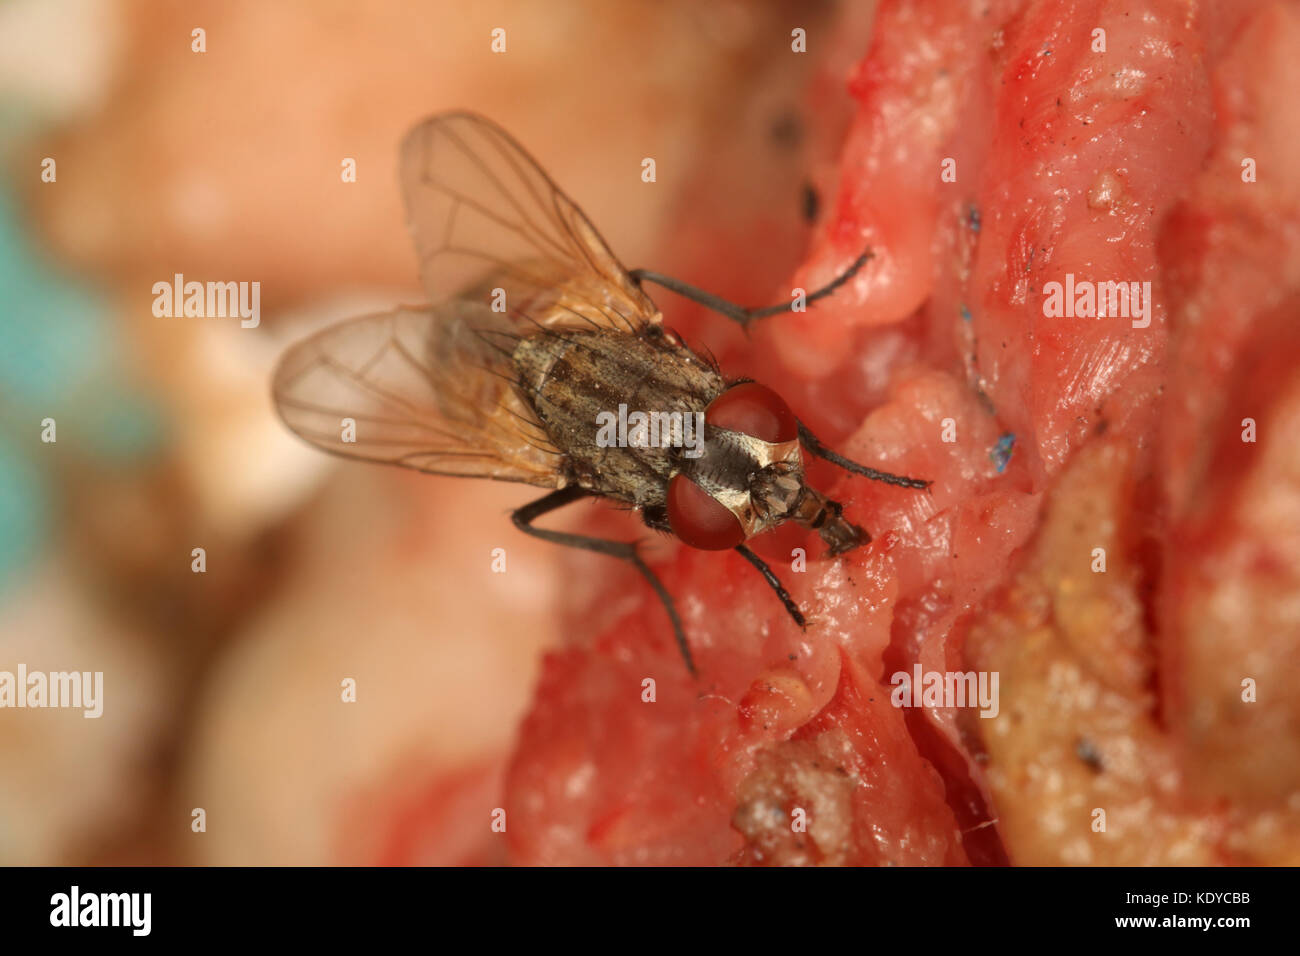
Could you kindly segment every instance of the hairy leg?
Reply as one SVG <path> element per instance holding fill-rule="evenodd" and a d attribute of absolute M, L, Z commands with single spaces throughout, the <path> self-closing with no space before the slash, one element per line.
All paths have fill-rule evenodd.
<path fill-rule="evenodd" d="M 644 269 L 630 270 L 629 275 L 638 282 L 651 281 L 723 315 L 745 327 L 753 320 L 792 311 L 793 301 L 778 305 L 759 308 L 748 308 L 732 303 L 704 290 L 673 278 Z M 826 285 L 805 296 L 805 303 L 810 304 L 832 294 L 842 285 L 854 276 L 874 254 L 869 248 L 842 273 Z"/>
<path fill-rule="evenodd" d="M 806 621 L 797 604 L 789 594 L 771 569 L 762 559 L 744 545 L 736 545 L 735 550 L 747 559 L 763 576 L 782 602 L 792 619 L 802 628 L 806 626 Z"/>
<path fill-rule="evenodd" d="M 672 624 L 675 638 L 687 667 L 692 676 L 698 676 L 675 605 L 663 584 L 637 553 L 635 544 L 537 528 L 531 524 L 540 516 L 589 496 L 585 490 L 575 487 L 555 491 L 516 510 L 511 516 L 515 526 L 527 534 L 555 544 L 591 551 L 628 561 L 645 577 L 663 604 Z"/>

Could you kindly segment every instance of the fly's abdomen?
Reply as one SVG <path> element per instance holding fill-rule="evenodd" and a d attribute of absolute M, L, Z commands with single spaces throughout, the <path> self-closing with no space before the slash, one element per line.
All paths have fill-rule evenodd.
<path fill-rule="evenodd" d="M 539 332 L 522 340 L 513 353 L 521 390 L 543 424 L 553 445 L 565 455 L 573 480 L 584 488 L 640 506 L 664 504 L 666 484 L 680 455 L 703 445 L 702 412 L 724 386 L 720 375 L 689 350 L 656 330 L 638 336 L 611 330 Z"/>

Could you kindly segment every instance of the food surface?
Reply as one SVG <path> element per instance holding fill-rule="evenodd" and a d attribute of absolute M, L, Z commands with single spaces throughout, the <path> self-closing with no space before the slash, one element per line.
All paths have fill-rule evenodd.
<path fill-rule="evenodd" d="M 877 3 L 447 4 L 186 4 L 131 0 L 90 15 L 74 0 L 19 0 L 2 11 L 0 86 L 19 107 L 0 129 L 6 176 L 0 196 L 0 522 L 0 669 L 103 671 L 105 714 L 0 709 L 0 818 L 0 863 L 925 865 L 1300 864 L 1300 293 L 1300 6 L 1280 0 L 881 0 Z M 446 109 L 473 109 L 508 129 L 582 208 L 624 265 L 673 276 L 745 306 L 775 305 L 826 285 L 870 248 L 873 256 L 833 296 L 742 329 L 694 302 L 646 283 L 666 325 L 724 372 L 768 386 L 831 448 L 870 467 L 932 481 L 926 492 L 877 483 L 809 457 L 807 478 L 873 540 L 838 557 L 793 521 L 750 541 L 809 619 L 803 630 L 741 554 L 693 550 L 608 503 L 582 503 L 538 522 L 548 528 L 642 543 L 641 552 L 675 599 L 699 675 L 687 672 L 660 602 L 633 567 L 522 536 L 508 517 L 540 490 L 332 460 L 295 442 L 271 407 L 271 369 L 289 345 L 336 319 L 427 301 L 399 193 L 398 144 L 416 122 Z M 186 281 L 260 283 L 258 321 L 160 310 L 154 288 Z M 44 418 L 57 420 L 58 442 L 39 440 Z"/>
<path fill-rule="evenodd" d="M 831 301 L 767 321 L 755 339 L 719 353 L 724 365 L 773 384 L 857 460 L 936 481 L 929 497 L 829 472 L 851 518 L 877 535 L 865 551 L 825 562 L 807 536 L 775 535 L 759 551 L 788 570 L 792 547 L 808 551 L 807 572 L 784 574 L 814 622 L 800 634 L 742 562 L 678 551 L 665 573 L 697 644 L 706 695 L 675 666 L 650 599 L 594 600 L 571 617 L 572 648 L 549 657 L 507 779 L 508 808 L 526 820 L 510 843 L 523 862 L 712 862 L 886 864 L 1295 863 L 1300 857 L 1300 811 L 1295 802 L 1300 726 L 1294 602 L 1300 571 L 1300 448 L 1296 116 L 1279 99 L 1298 77 L 1286 51 L 1300 47 L 1300 20 L 1293 6 L 1148 3 L 880 4 L 870 49 L 849 80 L 856 108 L 839 161 L 839 189 L 792 284 L 813 287 L 870 244 L 878 258 Z M 891 706 L 892 674 L 925 671 L 999 674 L 1000 712 Z M 1078 288 L 1113 282 L 1138 290 L 1122 314 L 1090 307 L 1080 290 L 1063 309 L 1049 284 Z M 632 692 L 649 676 L 658 686 L 653 705 Z M 687 333 L 704 337 L 712 319 L 691 315 Z"/>

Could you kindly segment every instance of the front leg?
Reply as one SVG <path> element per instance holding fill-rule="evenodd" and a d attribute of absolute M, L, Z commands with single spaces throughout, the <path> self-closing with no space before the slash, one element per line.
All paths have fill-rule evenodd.
<path fill-rule="evenodd" d="M 628 273 L 636 282 L 651 281 L 723 315 L 729 318 L 746 328 L 753 320 L 792 311 L 794 302 L 759 308 L 746 308 L 679 280 L 644 269 L 634 269 Z M 805 297 L 805 303 L 810 304 L 832 294 L 842 285 L 854 276 L 874 254 L 869 248 L 842 273 L 824 286 Z"/>
<path fill-rule="evenodd" d="M 733 549 L 739 553 L 762 574 L 763 578 L 773 590 L 792 619 L 802 628 L 806 627 L 806 620 L 797 604 L 768 565 L 756 554 L 742 543 Z M 644 522 L 650 528 L 671 533 L 671 528 L 668 521 L 666 509 L 661 506 L 657 507 L 643 508 L 642 514 Z"/>
<path fill-rule="evenodd" d="M 781 601 L 787 612 L 800 628 L 806 628 L 806 619 L 794 600 L 767 564 L 757 555 L 743 544 L 735 546 L 735 550 L 759 571 Z"/>
<path fill-rule="evenodd" d="M 801 444 L 814 455 L 822 458 L 852 473 L 861 475 L 870 479 L 898 486 L 928 491 L 933 481 L 912 478 L 885 472 L 857 463 L 840 455 L 827 447 L 802 422 L 798 421 L 798 433 Z"/>

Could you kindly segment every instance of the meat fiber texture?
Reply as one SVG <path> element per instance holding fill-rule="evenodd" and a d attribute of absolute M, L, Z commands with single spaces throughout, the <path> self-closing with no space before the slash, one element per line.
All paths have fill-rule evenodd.
<path fill-rule="evenodd" d="M 746 340 L 714 318 L 659 297 L 672 326 L 715 347 L 724 369 L 774 386 L 828 443 L 859 462 L 934 481 L 929 494 L 877 484 L 817 462 L 810 473 L 875 540 L 836 560 L 797 528 L 755 540 L 809 616 L 802 632 L 742 557 L 662 545 L 650 554 L 679 608 L 701 672 L 697 681 L 683 668 L 660 604 L 634 573 L 578 556 L 564 647 L 548 656 L 505 779 L 508 856 L 519 864 L 846 864 L 850 865 L 1300 863 L 1300 613 L 1300 154 L 1293 91 L 1300 88 L 1300 14 L 1294 4 L 1151 2 L 917 2 L 881 2 L 868 49 L 846 82 L 855 107 L 809 253 L 792 278 L 771 285 L 774 301 L 827 282 L 869 246 L 875 258 L 830 300 L 766 321 Z M 891 675 L 922 671 L 998 673 L 997 716 L 969 707 L 895 707 Z M 1151 283 L 1148 315 L 1061 314 L 1048 299 L 1067 274 L 1074 289 L 1106 282 Z M 710 253 L 718 275 L 738 272 L 761 236 Z M 683 209 L 679 246 L 709 247 Z"/>

